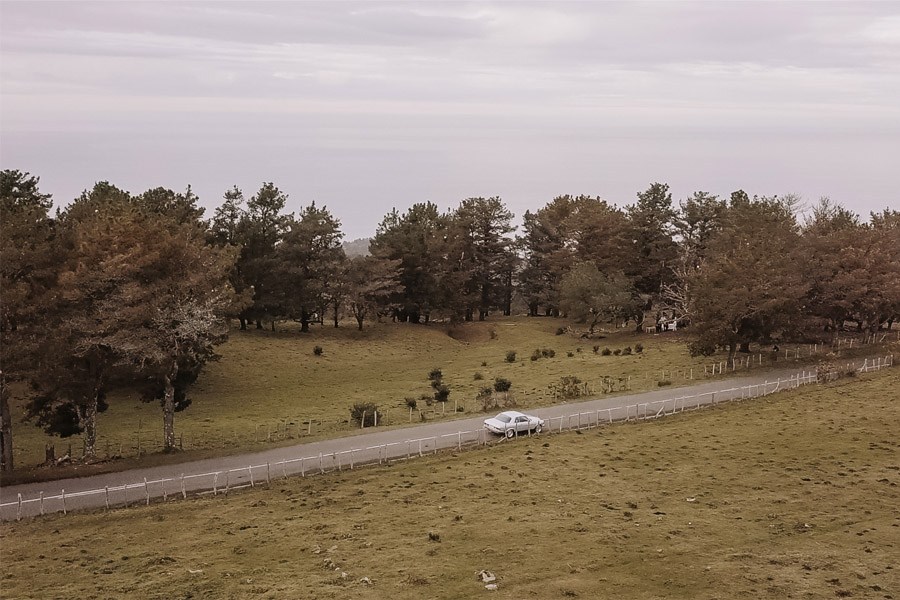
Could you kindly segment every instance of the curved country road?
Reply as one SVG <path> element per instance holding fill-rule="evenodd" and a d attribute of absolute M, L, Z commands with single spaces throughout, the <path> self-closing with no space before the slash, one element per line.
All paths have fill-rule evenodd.
<path fill-rule="evenodd" d="M 0 491 L 0 519 L 9 520 L 49 513 L 148 502 L 152 499 L 166 499 L 194 493 L 220 493 L 231 488 L 258 484 L 272 478 L 294 475 L 306 475 L 391 460 L 405 459 L 435 451 L 492 442 L 500 439 L 485 432 L 482 424 L 485 414 L 477 417 L 380 431 L 277 448 L 259 452 L 62 480 L 3 487 Z M 655 417 L 731 400 L 754 397 L 815 381 L 815 370 L 791 368 L 704 382 L 700 384 L 549 406 L 527 411 L 546 420 L 545 432 L 597 426 L 614 421 Z M 881 358 L 878 366 L 887 366 Z"/>

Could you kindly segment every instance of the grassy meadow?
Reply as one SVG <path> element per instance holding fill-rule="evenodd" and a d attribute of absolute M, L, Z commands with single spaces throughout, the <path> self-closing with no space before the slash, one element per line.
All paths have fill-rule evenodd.
<path fill-rule="evenodd" d="M 198 598 L 470 598 L 484 594 L 499 598 L 900 598 L 900 464 L 896 424 L 900 418 L 900 371 L 892 370 L 649 422 L 615 425 L 578 434 L 547 435 L 358 471 L 273 481 L 271 487 L 156 505 L 3 524 L 0 593 L 7 599 L 141 597 L 151 599 Z M 499 591 L 489 593 L 475 575 L 484 568 L 498 576 Z"/>
<path fill-rule="evenodd" d="M 446 406 L 427 406 L 420 399 L 412 420 L 452 418 L 457 407 L 464 414 L 481 411 L 475 398 L 479 390 L 501 376 L 512 381 L 512 394 L 520 407 L 533 407 L 557 402 L 548 386 L 571 374 L 587 382 L 599 395 L 602 376 L 629 379 L 631 390 L 653 389 L 663 377 L 674 385 L 690 383 L 684 379 L 694 369 L 694 378 L 702 379 L 704 367 L 725 356 L 690 358 L 683 333 L 639 334 L 624 328 L 602 339 L 584 340 L 573 334 L 556 335 L 558 329 L 571 324 L 563 319 L 515 317 L 457 326 L 450 336 L 446 325 L 370 324 L 361 332 L 347 322 L 337 329 L 326 325 L 303 335 L 293 326 L 274 332 L 266 330 L 233 331 L 228 342 L 219 348 L 223 359 L 209 365 L 191 391 L 192 406 L 176 415 L 176 433 L 181 435 L 185 452 L 176 457 L 144 456 L 141 464 L 257 449 L 267 445 L 353 433 L 348 411 L 355 402 L 375 402 L 386 415 L 386 426 L 409 424 L 411 415 L 404 399 L 432 393 L 427 376 L 431 368 L 440 367 L 452 393 Z M 93 469 L 110 470 L 134 466 L 137 455 L 158 452 L 161 447 L 162 413 L 157 403 L 144 404 L 134 395 L 121 390 L 110 395 L 110 408 L 99 416 L 97 447 L 100 457 L 115 456 L 125 458 Z M 20 422 L 23 407 L 13 398 L 15 455 L 19 469 L 43 463 L 45 443 L 54 443 L 60 457 L 71 443 L 74 457 L 81 457 L 81 437 L 64 440 L 48 437 L 31 424 Z M 602 356 L 603 348 L 621 349 L 641 343 L 645 351 L 627 356 Z M 24 478 L 45 478 L 74 473 L 72 469 L 39 469 Z M 556 356 L 530 361 L 533 350 L 551 348 Z M 505 361 L 509 350 L 517 351 L 515 363 Z M 322 356 L 313 355 L 315 345 L 323 348 Z M 75 472 L 91 472 L 87 467 L 75 467 Z"/>

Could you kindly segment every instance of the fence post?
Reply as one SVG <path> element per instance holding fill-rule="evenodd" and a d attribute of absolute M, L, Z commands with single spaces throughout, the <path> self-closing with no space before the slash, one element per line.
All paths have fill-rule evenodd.
<path fill-rule="evenodd" d="M 184 499 L 186 499 L 186 492 L 184 480 L 184 473 L 182 473 L 181 476 L 181 490 L 183 498 Z"/>
<path fill-rule="evenodd" d="M 266 481 L 267 485 L 270 485 L 270 464 L 267 460 L 266 467 Z"/>
<path fill-rule="evenodd" d="M 422 447 L 422 440 L 420 439 L 418 440 L 419 452 L 419 456 L 421 457 L 423 456 Z"/>
<path fill-rule="evenodd" d="M 251 484 L 251 488 L 255 487 L 254 478 L 253 480 L 252 466 L 248 466 L 248 472 Z"/>
<path fill-rule="evenodd" d="M 301 476 L 305 478 L 305 458 L 301 457 L 300 461 L 301 467 Z"/>
<path fill-rule="evenodd" d="M 64 515 L 68 514 L 67 513 L 66 500 L 65 491 L 63 488 L 61 491 Z"/>
<path fill-rule="evenodd" d="M 19 521 L 21 520 L 22 497 L 21 493 L 18 493 L 17 515 L 16 520 Z"/>
<path fill-rule="evenodd" d="M 229 490 L 230 484 L 230 470 L 226 470 L 225 472 L 226 478 L 226 482 L 225 491 L 226 497 Z"/>
<path fill-rule="evenodd" d="M 323 456 L 321 452 L 319 454 L 319 461 L 320 473 L 324 473 L 323 462 Z"/>
<path fill-rule="evenodd" d="M 461 450 L 461 432 L 458 432 L 458 450 L 462 451 Z"/>
<path fill-rule="evenodd" d="M 144 477 L 145 490 L 146 498 L 146 505 L 149 505 L 150 501 L 150 496 L 148 484 L 147 479 L 148 478 Z"/>
<path fill-rule="evenodd" d="M 353 454 L 354 450 L 352 447 L 349 452 L 350 456 L 350 469 L 353 470 L 354 468 L 354 463 Z"/>
<path fill-rule="evenodd" d="M 106 486 L 105 487 L 105 505 L 107 511 L 110 507 L 109 502 L 109 489 L 108 485 Z"/>
<path fill-rule="evenodd" d="M 40 514 L 42 517 L 44 514 L 44 494 L 42 490 L 39 494 Z"/>
<path fill-rule="evenodd" d="M 217 495 L 217 484 L 219 472 L 215 472 L 214 475 L 214 484 L 213 488 L 214 496 Z"/>

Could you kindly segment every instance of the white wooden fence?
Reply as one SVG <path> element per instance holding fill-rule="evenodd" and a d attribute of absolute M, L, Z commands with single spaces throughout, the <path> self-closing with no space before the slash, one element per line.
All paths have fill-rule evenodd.
<path fill-rule="evenodd" d="M 505 438 L 492 435 L 483 428 L 429 437 L 282 460 L 226 470 L 151 480 L 146 479 L 128 484 L 68 493 L 63 489 L 59 494 L 47 495 L 41 492 L 35 497 L 25 499 L 20 493 L 16 501 L 0 504 L 0 519 L 7 520 L 56 512 L 67 514 L 70 510 L 143 504 L 149 505 L 152 499 L 186 498 L 190 494 L 227 494 L 232 490 L 270 483 L 273 479 L 299 475 L 303 477 L 395 461 L 407 460 L 444 450 L 455 450 L 504 442 Z M 681 396 L 655 401 L 577 413 L 545 419 L 543 432 L 554 434 L 572 430 L 591 429 L 616 422 L 652 419 L 727 402 L 755 398 L 817 382 L 818 378 L 816 371 L 804 371 L 789 378 L 698 394 Z M 867 360 L 857 370 L 861 372 L 870 372 L 893 366 L 893 355 Z M 854 369 L 853 363 L 847 363 L 846 370 Z M 529 431 L 515 436 L 531 436 Z"/>

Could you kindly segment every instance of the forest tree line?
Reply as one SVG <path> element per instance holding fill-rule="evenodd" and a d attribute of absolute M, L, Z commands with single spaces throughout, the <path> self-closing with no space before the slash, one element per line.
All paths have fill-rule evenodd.
<path fill-rule="evenodd" d="M 0 173 L 0 207 L 2 211 L 0 327 L 3 336 L 1 389 L 3 469 L 13 468 L 8 382 L 27 382 L 28 418 L 48 432 L 64 436 L 83 433 L 85 457 L 95 455 L 97 415 L 106 408 L 106 393 L 117 382 L 125 382 L 162 407 L 165 449 L 175 449 L 174 415 L 189 405 L 188 389 L 228 334 L 228 318 L 238 319 L 241 327 L 275 328 L 278 321 L 297 321 L 305 333 L 313 322 L 352 317 L 360 330 L 370 318 L 410 322 L 483 320 L 493 313 L 510 314 L 520 304 L 531 315 L 568 316 L 585 325 L 589 336 L 603 323 L 633 321 L 638 328 L 664 316 L 691 325 L 697 336 L 690 350 L 703 355 L 724 347 L 733 353 L 757 344 L 814 330 L 837 332 L 848 320 L 869 331 L 891 324 L 900 312 L 900 212 L 888 209 L 864 219 L 824 198 L 802 218 L 797 197 L 752 197 L 738 190 L 725 199 L 700 191 L 675 204 L 667 184 L 654 183 L 623 209 L 592 196 L 559 196 L 534 212 L 526 211 L 518 234 L 511 213 L 499 197 L 464 199 L 454 210 L 442 211 L 432 202 L 416 203 L 402 213 L 394 209 L 379 222 L 367 256 L 345 256 L 340 220 L 314 202 L 294 213 L 286 212 L 287 194 L 268 182 L 247 199 L 238 187 L 229 189 L 209 220 L 189 186 L 183 193 L 158 187 L 136 195 L 102 181 L 53 214 L 51 198 L 39 190 L 39 177 L 9 169 Z"/>

